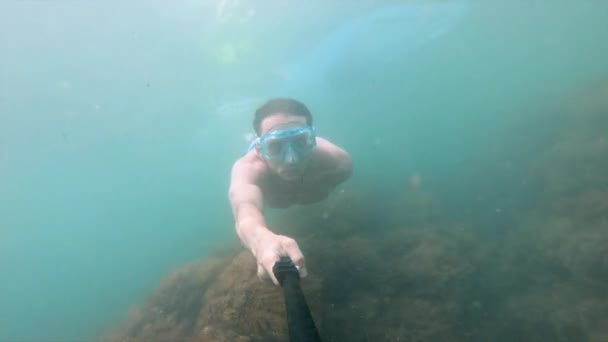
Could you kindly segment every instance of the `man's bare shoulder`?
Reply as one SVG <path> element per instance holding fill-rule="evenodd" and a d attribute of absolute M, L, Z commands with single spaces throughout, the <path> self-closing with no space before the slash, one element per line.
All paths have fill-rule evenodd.
<path fill-rule="evenodd" d="M 345 150 L 333 143 L 326 139 L 317 136 L 317 148 L 316 150 L 319 158 L 323 160 L 325 163 L 329 163 L 331 165 L 339 165 L 343 167 L 350 166 L 350 156 Z"/>
<path fill-rule="evenodd" d="M 350 155 L 342 148 L 326 139 L 317 136 L 317 148 L 315 151 L 317 162 L 317 169 L 320 174 L 335 176 L 339 179 L 344 180 L 350 176 L 352 169 L 352 163 Z"/>
<path fill-rule="evenodd" d="M 317 137 L 317 150 L 318 150 L 324 154 L 329 155 L 341 154 L 345 154 L 346 152 L 341 148 L 337 145 L 326 139 L 325 138 Z"/>
<path fill-rule="evenodd" d="M 252 150 L 245 155 L 235 161 L 232 167 L 232 173 L 231 177 L 233 182 L 235 181 L 256 182 L 259 177 L 263 175 L 267 170 L 267 166 L 259 156 L 256 151 Z"/>

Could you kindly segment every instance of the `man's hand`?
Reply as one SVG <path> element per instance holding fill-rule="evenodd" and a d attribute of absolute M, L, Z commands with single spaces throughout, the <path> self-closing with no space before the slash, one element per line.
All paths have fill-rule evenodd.
<path fill-rule="evenodd" d="M 299 272 L 301 277 L 305 277 L 307 274 L 304 257 L 299 248 L 295 240 L 286 236 L 278 235 L 273 233 L 269 233 L 260 238 L 257 242 L 255 246 L 252 246 L 251 250 L 257 260 L 258 268 L 257 273 L 259 278 L 262 280 L 270 278 L 275 285 L 279 285 L 278 281 L 273 273 L 273 267 L 276 262 L 279 261 L 281 256 L 287 256 L 292 260 Z"/>

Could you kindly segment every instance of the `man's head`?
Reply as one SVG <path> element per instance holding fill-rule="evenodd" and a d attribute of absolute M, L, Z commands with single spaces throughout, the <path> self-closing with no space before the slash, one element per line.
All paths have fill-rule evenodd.
<path fill-rule="evenodd" d="M 267 102 L 256 111 L 253 123 L 254 128 L 259 137 L 257 149 L 267 162 L 270 168 L 282 177 L 288 180 L 294 180 L 299 178 L 304 174 L 309 157 L 316 145 L 316 138 L 312 124 L 312 116 L 306 106 L 300 102 L 289 98 L 277 98 Z"/>
<path fill-rule="evenodd" d="M 253 122 L 253 127 L 257 135 L 261 136 L 265 133 L 264 129 L 268 130 L 272 122 L 267 122 L 273 120 L 264 120 L 270 117 L 276 116 L 278 114 L 282 114 L 290 116 L 303 118 L 308 126 L 312 126 L 313 122 L 311 113 L 304 104 L 294 99 L 288 98 L 276 98 L 268 101 L 256 110 Z M 266 125 L 262 124 L 267 121 Z"/>

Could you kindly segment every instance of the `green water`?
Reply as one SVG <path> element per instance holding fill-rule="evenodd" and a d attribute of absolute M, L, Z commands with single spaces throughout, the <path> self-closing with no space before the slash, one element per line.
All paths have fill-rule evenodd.
<path fill-rule="evenodd" d="M 400 195 L 412 175 L 419 175 L 426 189 L 443 199 L 442 210 L 457 215 L 477 214 L 481 222 L 498 209 L 512 208 L 509 193 L 524 177 L 524 165 L 552 132 L 565 129 L 556 114 L 565 95 L 608 81 L 608 4 L 604 1 L 356 1 L 206 1 L 138 1 L 5 0 L 0 5 L 0 340 L 92 339 L 121 319 L 128 308 L 148 294 L 169 269 L 205 256 L 212 247 L 235 239 L 227 196 L 230 164 L 244 152 L 254 108 L 272 96 L 293 96 L 310 105 L 319 134 L 348 149 L 356 167 L 350 186 L 374 190 L 370 195 L 386 202 Z"/>

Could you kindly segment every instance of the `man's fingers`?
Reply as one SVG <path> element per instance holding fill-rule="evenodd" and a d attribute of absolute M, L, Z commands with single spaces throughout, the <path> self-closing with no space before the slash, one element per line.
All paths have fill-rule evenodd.
<path fill-rule="evenodd" d="M 306 267 L 297 267 L 299 272 L 300 276 L 301 277 L 303 278 L 307 276 L 307 271 Z"/>
<path fill-rule="evenodd" d="M 272 267 L 275 265 L 271 265 L 269 269 L 268 265 L 258 264 L 257 274 L 258 278 L 262 281 L 269 279 L 276 285 L 279 285 L 278 281 L 272 271 Z"/>
<path fill-rule="evenodd" d="M 269 264 L 271 265 L 265 265 L 266 272 L 269 277 L 275 285 L 279 285 L 279 283 L 275 276 L 273 271 L 272 269 L 274 266 L 274 264 Z"/>
<path fill-rule="evenodd" d="M 279 261 L 281 254 L 289 257 L 299 272 L 300 277 L 306 277 L 307 273 L 304 257 L 295 240 L 285 236 L 278 236 L 277 244 L 271 248 L 265 254 L 257 255 L 258 265 L 257 274 L 260 279 L 263 280 L 270 278 L 275 285 L 279 285 L 279 283 L 273 272 L 273 266 Z"/>
<path fill-rule="evenodd" d="M 262 281 L 264 281 L 265 278 L 267 278 L 266 272 L 264 268 L 261 264 L 258 264 L 257 273 L 258 278 Z"/>
<path fill-rule="evenodd" d="M 304 256 L 297 245 L 294 240 L 290 240 L 294 243 L 287 243 L 285 247 L 286 252 L 289 257 L 295 265 L 298 270 L 301 277 L 306 277 L 307 273 Z"/>

